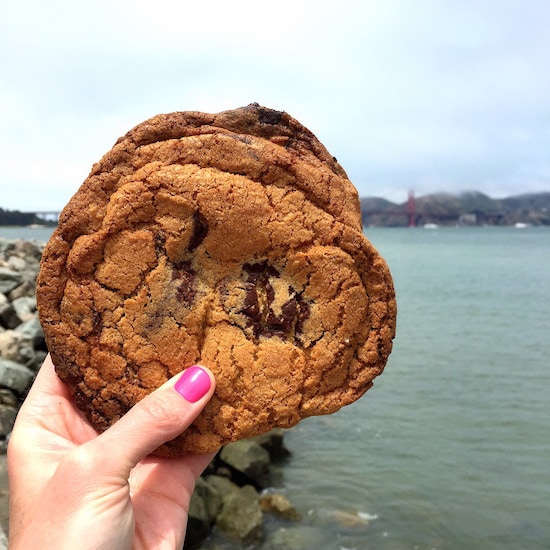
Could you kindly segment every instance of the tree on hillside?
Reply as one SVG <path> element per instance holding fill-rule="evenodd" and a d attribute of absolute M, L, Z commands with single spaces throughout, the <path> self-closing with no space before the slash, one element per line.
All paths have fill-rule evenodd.
<path fill-rule="evenodd" d="M 0 225 L 4 225 L 24 226 L 34 224 L 44 224 L 44 220 L 42 220 L 32 213 L 24 213 L 19 211 L 15 211 L 5 210 L 2 208 L 0 208 Z"/>

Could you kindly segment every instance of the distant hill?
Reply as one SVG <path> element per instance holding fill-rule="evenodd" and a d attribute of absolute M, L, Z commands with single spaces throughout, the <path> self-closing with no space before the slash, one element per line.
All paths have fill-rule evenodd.
<path fill-rule="evenodd" d="M 438 193 L 417 197 L 414 202 L 414 211 L 407 202 L 396 204 L 381 198 L 367 197 L 360 199 L 364 226 L 406 226 L 412 218 L 416 226 L 431 223 L 441 225 L 514 225 L 518 223 L 537 225 L 550 225 L 550 192 L 524 194 L 501 199 L 494 199 L 480 192 L 472 191 L 456 195 L 444 193 Z"/>
<path fill-rule="evenodd" d="M 24 213 L 19 211 L 5 210 L 2 208 L 0 208 L 0 226 L 25 226 L 35 224 L 45 224 L 46 222 L 38 217 L 32 213 Z"/>
<path fill-rule="evenodd" d="M 407 202 L 398 204 L 379 197 L 361 197 L 361 207 L 364 226 L 407 226 L 411 217 L 416 225 L 423 225 L 427 223 L 434 223 L 440 225 L 513 225 L 517 223 L 523 223 L 535 225 L 550 225 L 550 192 L 531 193 L 513 196 L 503 199 L 494 199 L 478 191 L 470 191 L 456 195 L 445 193 L 436 193 L 415 198 L 414 212 L 410 211 Z M 0 226 L 12 225 L 21 226 L 36 224 L 53 224 L 30 213 L 0 209 Z"/>

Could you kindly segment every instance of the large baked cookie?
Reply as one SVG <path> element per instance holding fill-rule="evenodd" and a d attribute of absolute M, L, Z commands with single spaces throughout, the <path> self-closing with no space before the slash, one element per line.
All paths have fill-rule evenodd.
<path fill-rule="evenodd" d="M 395 330 L 396 306 L 391 277 L 387 265 L 362 233 L 358 194 L 341 167 L 309 130 L 287 114 L 254 105 L 217 114 L 186 112 L 158 115 L 129 131 L 97 165 L 62 212 L 59 224 L 44 252 L 36 293 L 40 318 L 59 377 L 70 386 L 76 402 L 97 430 L 104 430 L 147 394 L 186 367 L 197 363 L 209 366 L 218 381 L 214 397 L 187 433 L 158 449 L 161 455 L 211 451 L 230 441 L 259 434 L 275 427 L 290 427 L 306 416 L 332 413 L 360 397 L 382 371 L 390 353 Z"/>

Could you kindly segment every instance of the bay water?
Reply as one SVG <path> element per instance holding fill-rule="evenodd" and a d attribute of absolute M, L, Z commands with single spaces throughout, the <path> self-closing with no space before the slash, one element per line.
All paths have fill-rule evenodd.
<path fill-rule="evenodd" d="M 366 234 L 390 264 L 396 288 L 398 307 L 397 335 L 387 368 L 364 397 L 334 415 L 306 419 L 287 433 L 285 440 L 293 455 L 280 468 L 280 488 L 305 517 L 300 525 L 314 550 L 389 549 L 550 549 L 550 227 L 509 228 L 483 227 L 479 228 L 366 228 Z M 0 229 L 0 237 L 47 240 L 52 230 L 12 229 Z M 217 548 L 231 548 L 219 541 Z"/>
<path fill-rule="evenodd" d="M 294 454 L 283 474 L 288 498 L 326 531 L 323 541 L 315 547 L 326 549 L 550 549 L 550 228 L 481 228 L 398 229 L 370 228 L 365 232 L 389 263 L 394 278 L 398 304 L 397 338 L 386 370 L 362 399 L 332 416 L 307 419 L 288 433 L 287 442 Z M 365 524 L 346 527 L 338 523 L 334 510 L 342 510 L 366 519 Z"/>

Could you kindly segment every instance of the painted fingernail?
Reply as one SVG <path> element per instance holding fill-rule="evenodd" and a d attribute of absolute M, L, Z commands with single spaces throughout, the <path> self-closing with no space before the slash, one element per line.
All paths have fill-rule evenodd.
<path fill-rule="evenodd" d="M 199 366 L 192 366 L 185 370 L 175 385 L 175 389 L 183 398 L 192 403 L 194 403 L 201 399 L 209 391 L 211 384 L 211 379 L 207 372 Z"/>

